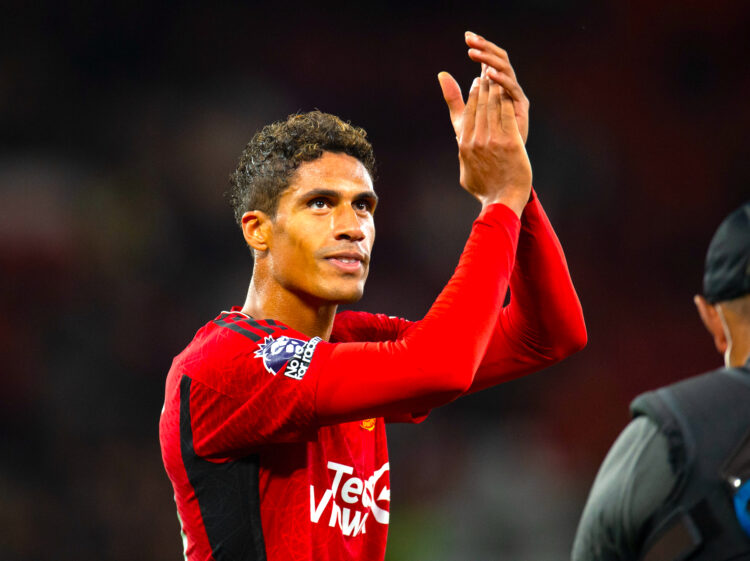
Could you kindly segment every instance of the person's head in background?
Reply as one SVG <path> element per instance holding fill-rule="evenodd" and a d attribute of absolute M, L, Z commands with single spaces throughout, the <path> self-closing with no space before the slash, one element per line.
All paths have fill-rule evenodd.
<path fill-rule="evenodd" d="M 711 334 L 717 349 L 724 357 L 726 367 L 741 367 L 750 359 L 750 202 L 747 202 L 727 217 L 720 225 L 710 243 L 706 258 L 702 295 L 695 295 L 694 300 L 703 323 Z"/>

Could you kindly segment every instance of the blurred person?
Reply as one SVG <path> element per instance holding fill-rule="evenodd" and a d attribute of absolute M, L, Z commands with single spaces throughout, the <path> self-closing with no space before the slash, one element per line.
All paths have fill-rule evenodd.
<path fill-rule="evenodd" d="M 608 453 L 595 479 L 576 533 L 572 556 L 573 561 L 672 561 L 676 560 L 705 561 L 750 560 L 750 513 L 747 508 L 750 495 L 750 205 L 750 201 L 727 217 L 716 232 L 707 251 L 702 294 L 694 298 L 699 315 L 714 341 L 717 351 L 724 356 L 725 367 L 638 396 L 630 406 L 634 418 L 622 432 Z"/>
<path fill-rule="evenodd" d="M 420 422 L 432 408 L 559 361 L 586 345 L 586 333 L 581 309 L 559 242 L 531 186 L 531 169 L 524 145 L 528 132 L 528 103 L 503 49 L 468 32 L 469 57 L 484 65 L 465 102 L 457 82 L 447 72 L 438 75 L 459 146 L 460 184 L 483 205 L 452 278 L 423 319 L 414 323 L 385 315 L 337 311 L 337 305 L 357 301 L 363 294 L 375 232 L 373 217 L 378 198 L 373 189 L 374 156 L 364 131 L 318 110 L 265 126 L 248 144 L 233 175 L 231 195 L 236 217 L 255 261 L 245 306 L 232 308 L 204 326 L 173 363 L 167 378 L 165 402 L 159 426 L 164 465 L 174 488 L 186 555 L 191 561 L 212 559 L 329 560 L 383 560 L 389 519 L 390 487 L 385 422 Z M 503 307 L 509 287 L 510 303 Z"/>

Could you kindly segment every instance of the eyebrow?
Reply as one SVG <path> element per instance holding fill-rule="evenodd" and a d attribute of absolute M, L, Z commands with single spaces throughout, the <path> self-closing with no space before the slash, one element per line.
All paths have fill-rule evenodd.
<path fill-rule="evenodd" d="M 340 198 L 341 192 L 335 190 L 318 188 L 320 189 L 313 189 L 304 193 L 303 198 L 308 199 L 318 197 Z M 379 199 L 377 195 L 374 191 L 369 190 L 360 192 L 354 195 L 353 200 L 369 199 L 377 203 Z"/>

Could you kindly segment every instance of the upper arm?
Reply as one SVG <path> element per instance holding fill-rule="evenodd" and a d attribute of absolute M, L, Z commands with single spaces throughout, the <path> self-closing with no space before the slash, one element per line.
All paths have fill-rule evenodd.
<path fill-rule="evenodd" d="M 189 415 L 195 451 L 201 456 L 219 458 L 243 456 L 266 444 L 304 441 L 315 437 L 318 425 L 315 409 L 316 374 L 306 372 L 303 359 L 295 361 L 295 355 L 303 356 L 306 351 L 312 353 L 318 340 L 308 341 L 298 337 L 290 330 L 277 329 L 251 341 L 239 331 L 223 330 L 216 335 L 216 343 L 201 351 L 192 368 L 186 368 L 181 383 L 189 383 L 189 391 L 182 394 L 181 408 L 188 407 L 182 414 Z"/>
<path fill-rule="evenodd" d="M 359 342 L 368 341 L 373 342 L 394 341 L 403 336 L 414 323 L 399 317 L 355 311 L 345 311 L 339 313 L 335 316 L 331 340 L 345 342 Z"/>
<path fill-rule="evenodd" d="M 647 417 L 638 417 L 629 424 L 618 437 L 603 462 L 593 484 L 576 533 L 572 557 L 573 561 L 622 561 L 637 558 L 641 546 L 642 532 L 645 523 L 667 497 L 674 483 L 674 477 L 668 461 L 668 446 L 666 438 Z"/>
<path fill-rule="evenodd" d="M 317 377 L 316 410 L 321 424 L 331 424 L 373 417 L 384 417 L 392 421 L 403 421 L 410 415 L 418 417 L 432 408 L 449 402 L 458 397 L 465 391 L 472 376 L 471 367 L 465 360 L 456 360 L 447 355 L 443 361 L 438 350 L 433 348 L 426 348 L 423 341 L 407 338 L 399 341 L 319 344 L 309 370 Z"/>
<path fill-rule="evenodd" d="M 298 442 L 313 439 L 317 428 L 317 423 L 314 407 L 314 384 L 310 383 L 288 381 L 278 378 L 279 384 L 274 379 L 243 395 L 228 395 L 200 381 L 184 377 L 182 381 L 189 380 L 189 403 L 194 449 L 198 455 L 217 459 L 246 456 L 261 446 L 272 443 Z"/>
<path fill-rule="evenodd" d="M 410 328 L 419 324 L 402 318 L 380 314 L 352 311 L 339 312 L 335 317 L 331 339 L 340 342 L 378 342 L 395 341 L 404 336 Z M 430 410 L 424 409 L 418 412 L 400 412 L 388 414 L 385 420 L 389 423 L 421 423 L 427 416 Z"/>

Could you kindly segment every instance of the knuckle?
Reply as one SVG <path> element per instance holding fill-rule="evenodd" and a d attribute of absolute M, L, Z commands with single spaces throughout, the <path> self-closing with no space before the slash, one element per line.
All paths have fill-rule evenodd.
<path fill-rule="evenodd" d="M 487 142 L 488 147 L 493 151 L 502 148 L 502 137 L 496 135 L 492 135 Z"/>
<path fill-rule="evenodd" d="M 499 147 L 504 151 L 509 152 L 515 150 L 515 143 L 513 138 L 509 135 L 503 135 L 501 139 L 499 139 Z"/>

